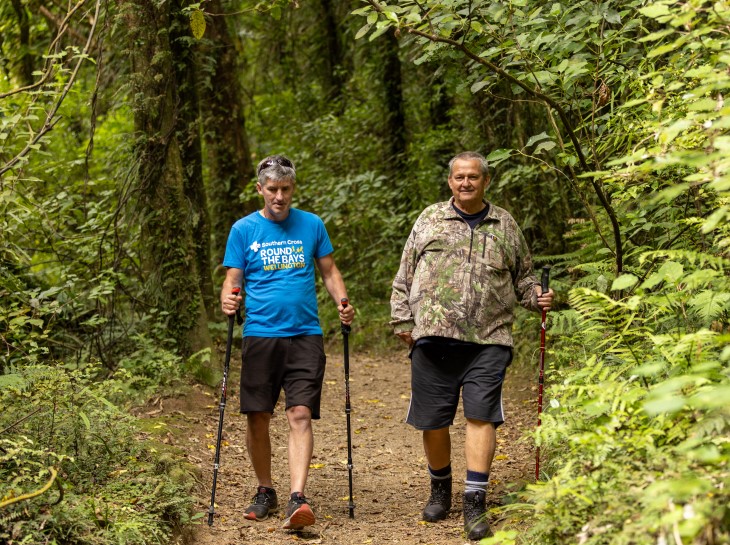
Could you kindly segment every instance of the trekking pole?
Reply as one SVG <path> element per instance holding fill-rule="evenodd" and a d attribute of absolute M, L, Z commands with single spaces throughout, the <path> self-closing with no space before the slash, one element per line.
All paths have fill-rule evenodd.
<path fill-rule="evenodd" d="M 538 410 L 538 419 L 537 426 L 540 427 L 541 423 L 542 404 L 543 398 L 544 370 L 545 346 L 546 324 L 546 319 L 547 311 L 542 308 L 541 321 L 540 348 L 539 375 Z M 549 278 L 550 266 L 544 266 L 542 270 L 541 282 L 542 294 L 549 292 Z M 539 444 L 536 448 L 535 480 L 539 480 L 540 449 Z"/>
<path fill-rule="evenodd" d="M 232 343 L 234 324 L 234 315 L 229 315 L 227 341 L 221 390 L 221 396 L 219 406 L 219 416 L 216 445 L 214 461 L 214 466 L 211 499 L 208 515 L 208 525 L 212 527 L 215 507 L 215 498 L 219 466 L 222 432 L 227 393 L 227 383 Z M 240 326 L 243 321 L 239 310 L 236 310 L 235 316 Z M 233 288 L 232 293 L 237 296 L 240 292 L 240 288 Z"/>
<path fill-rule="evenodd" d="M 354 518 L 354 511 L 355 505 L 353 499 L 353 474 L 351 428 L 351 411 L 349 381 L 349 350 L 348 339 L 351 329 L 349 325 L 341 323 L 341 329 L 343 337 L 344 353 L 345 392 L 345 408 L 347 428 L 347 443 L 348 453 L 347 464 L 349 476 L 349 518 Z M 341 303 L 344 309 L 348 306 L 349 300 L 346 298 L 342 298 Z"/>

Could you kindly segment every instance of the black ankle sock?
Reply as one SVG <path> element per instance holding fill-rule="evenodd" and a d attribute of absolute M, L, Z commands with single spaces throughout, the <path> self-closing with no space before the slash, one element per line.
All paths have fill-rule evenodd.
<path fill-rule="evenodd" d="M 428 470 L 431 477 L 437 479 L 443 479 L 451 476 L 451 464 L 449 464 L 442 469 L 435 470 L 428 466 Z"/>

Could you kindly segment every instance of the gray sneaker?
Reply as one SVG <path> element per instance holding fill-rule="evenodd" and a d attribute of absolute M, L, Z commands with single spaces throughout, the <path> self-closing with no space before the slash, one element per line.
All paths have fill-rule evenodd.
<path fill-rule="evenodd" d="M 307 526 L 313 525 L 316 521 L 314 514 L 305 497 L 301 492 L 292 494 L 285 511 L 286 518 L 283 525 L 283 529 L 300 530 Z"/>
<path fill-rule="evenodd" d="M 251 503 L 245 511 L 244 518 L 251 520 L 255 520 L 260 521 L 266 519 L 270 513 L 278 510 L 278 501 L 275 489 L 263 486 L 259 486 L 256 493 L 253 498 Z"/>

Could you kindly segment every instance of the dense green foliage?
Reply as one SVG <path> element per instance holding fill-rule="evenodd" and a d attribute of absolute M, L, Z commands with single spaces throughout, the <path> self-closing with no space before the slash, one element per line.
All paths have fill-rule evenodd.
<path fill-rule="evenodd" d="M 0 478 L 3 484 L 0 518 L 0 539 L 5 543 L 70 543 L 103 544 L 110 543 L 139 544 L 168 541 L 175 529 L 188 521 L 193 501 L 191 497 L 191 474 L 177 461 L 175 453 L 158 450 L 153 442 L 144 439 L 131 417 L 111 402 L 127 399 L 124 381 L 109 379 L 99 382 L 96 375 L 99 369 L 89 366 L 82 370 L 70 370 L 61 366 L 34 365 L 25 367 L 20 374 L 2 376 L 0 428 L 5 432 L 13 428 L 17 433 L 0 437 Z M 42 494 L 33 495 L 51 481 L 53 485 Z M 32 498 L 20 501 L 26 493 Z"/>
<path fill-rule="evenodd" d="M 522 492 L 523 503 L 507 506 L 530 531 L 522 536 L 506 527 L 490 543 L 711 544 L 730 541 L 729 359 L 730 265 L 730 37 L 730 5 L 723 0 L 596 2 L 448 0 L 257 2 L 251 0 L 80 2 L 67 13 L 40 0 L 0 2 L 0 482 L 1 538 L 16 543 L 146 543 L 166 540 L 172 527 L 187 521 L 189 476 L 149 444 L 136 442 L 139 424 L 120 409 L 183 376 L 211 380 L 204 317 L 215 318 L 221 253 L 230 222 L 256 207 L 253 164 L 268 153 L 286 152 L 298 167 L 296 206 L 319 213 L 327 224 L 357 317 L 356 342 L 383 349 L 393 342 L 387 326 L 390 286 L 409 227 L 424 205 L 447 198 L 446 165 L 452 154 L 471 148 L 488 154 L 494 172 L 488 198 L 514 212 L 541 264 L 551 262 L 560 304 L 550 317 L 546 412 L 536 436 L 545 458 L 543 481 Z M 337 332 L 336 311 L 322 289 L 320 301 L 326 336 Z M 29 500 L 12 501 L 52 482 L 51 488 Z M 519 322 L 525 332 L 535 332 L 534 316 Z M 517 354 L 529 354 L 533 348 L 522 343 Z M 530 344 L 535 334 L 518 332 Z"/>

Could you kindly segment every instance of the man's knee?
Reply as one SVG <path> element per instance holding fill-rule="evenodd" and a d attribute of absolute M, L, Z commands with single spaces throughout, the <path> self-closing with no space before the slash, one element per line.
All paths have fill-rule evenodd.
<path fill-rule="evenodd" d="M 310 408 L 302 405 L 296 405 L 285 410 L 291 427 L 304 427 L 311 424 L 312 413 Z"/>
<path fill-rule="evenodd" d="M 484 429 L 495 429 L 495 423 L 471 418 L 466 418 L 467 425 L 477 428 Z"/>

